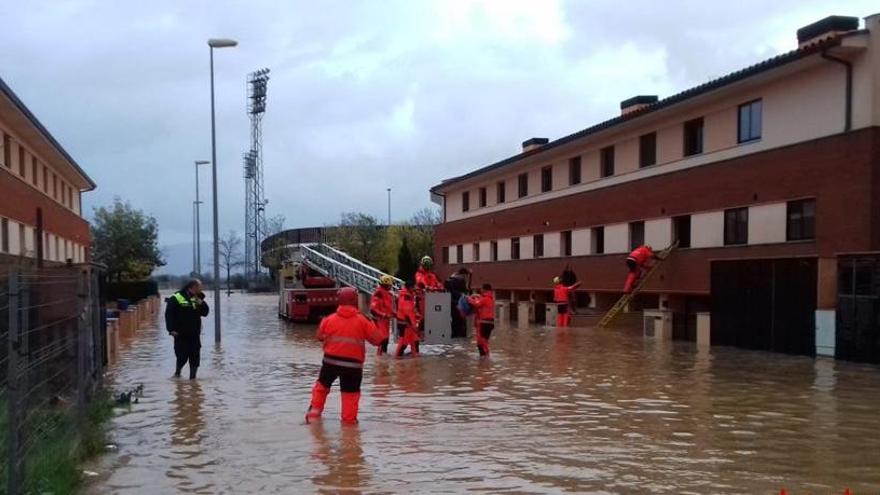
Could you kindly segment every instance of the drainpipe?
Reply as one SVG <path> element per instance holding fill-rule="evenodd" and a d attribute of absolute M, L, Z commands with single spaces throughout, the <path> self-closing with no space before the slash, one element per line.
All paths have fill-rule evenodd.
<path fill-rule="evenodd" d="M 824 59 L 841 64 L 846 68 L 846 99 L 844 132 L 850 131 L 852 126 L 852 75 L 853 71 L 852 64 L 848 61 L 828 54 L 824 49 L 821 54 Z"/>

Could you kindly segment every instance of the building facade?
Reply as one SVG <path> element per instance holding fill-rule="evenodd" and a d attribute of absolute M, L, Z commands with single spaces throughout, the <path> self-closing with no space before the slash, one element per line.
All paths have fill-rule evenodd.
<path fill-rule="evenodd" d="M 82 216 L 81 193 L 95 189 L 96 185 L 8 86 L 0 78 L 0 264 L 85 262 L 89 260 L 90 234 L 88 222 Z"/>
<path fill-rule="evenodd" d="M 712 343 L 737 343 L 738 336 L 725 337 L 727 318 L 715 292 L 722 292 L 731 279 L 718 276 L 731 263 L 744 260 L 766 264 L 768 273 L 756 271 L 753 279 L 737 282 L 745 285 L 784 287 L 801 278 L 781 276 L 787 268 L 771 260 L 800 260 L 794 270 L 814 279 L 806 296 L 811 318 L 810 329 L 798 329 L 812 344 L 801 342 L 794 350 L 765 342 L 745 346 L 805 354 L 834 352 L 839 266 L 844 256 L 880 252 L 880 14 L 865 18 L 863 28 L 857 18 L 832 16 L 797 31 L 800 48 L 669 97 L 638 96 L 622 102 L 620 116 L 556 140 L 534 138 L 524 142 L 522 153 L 432 187 L 432 198 L 443 206 L 444 221 L 434 232 L 438 270 L 448 272 L 462 264 L 472 269 L 476 282 L 489 281 L 513 300 L 548 297 L 551 278 L 570 266 L 584 283 L 582 290 L 600 310 L 611 305 L 620 295 L 626 271 L 623 260 L 632 248 L 644 243 L 659 249 L 678 241 L 679 248 L 648 284 L 636 307 L 665 307 L 683 318 L 682 338 L 692 338 L 695 312 L 712 312 Z M 791 308 L 770 307 L 770 333 L 778 330 L 772 320 Z"/>

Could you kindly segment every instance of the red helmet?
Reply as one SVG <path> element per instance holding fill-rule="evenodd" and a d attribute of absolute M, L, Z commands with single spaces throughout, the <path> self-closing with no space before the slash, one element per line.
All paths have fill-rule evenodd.
<path fill-rule="evenodd" d="M 349 287 L 344 287 L 338 290 L 338 303 L 340 306 L 345 305 L 358 307 L 358 295 L 356 289 Z"/>

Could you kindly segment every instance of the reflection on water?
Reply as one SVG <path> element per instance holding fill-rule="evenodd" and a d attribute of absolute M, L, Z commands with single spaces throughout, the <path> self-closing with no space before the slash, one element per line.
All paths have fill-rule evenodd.
<path fill-rule="evenodd" d="M 275 299 L 269 296 L 232 296 L 224 308 L 224 341 L 214 347 L 208 331 L 199 381 L 173 380 L 173 348 L 164 330 L 145 330 L 123 351 L 108 380 L 121 388 L 143 381 L 144 399 L 114 420 L 112 432 L 120 450 L 105 457 L 97 469 L 107 475 L 87 490 L 92 493 L 233 493 L 456 492 L 479 490 L 493 492 L 718 493 L 770 493 L 782 487 L 795 492 L 829 493 L 849 487 L 857 493 L 880 493 L 880 367 L 728 349 L 698 350 L 687 343 L 653 342 L 624 331 L 585 329 L 497 329 L 492 338 L 492 359 L 480 360 L 472 343 L 427 352 L 419 359 L 378 359 L 368 352 L 359 426 L 340 426 L 338 387 L 329 397 L 323 423 L 305 425 L 302 419 L 322 356 L 312 327 L 290 325 L 275 318 Z"/>

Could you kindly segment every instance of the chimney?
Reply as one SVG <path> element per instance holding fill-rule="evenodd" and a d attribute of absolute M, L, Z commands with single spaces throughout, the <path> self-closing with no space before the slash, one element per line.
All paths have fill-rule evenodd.
<path fill-rule="evenodd" d="M 841 16 L 832 15 L 797 30 L 797 38 L 800 49 L 806 45 L 836 37 L 842 34 L 859 28 L 859 17 Z"/>
<path fill-rule="evenodd" d="M 522 152 L 524 153 L 538 149 L 549 143 L 549 138 L 542 138 L 534 137 L 527 140 L 522 143 Z"/>
<path fill-rule="evenodd" d="M 658 102 L 658 95 L 638 95 L 623 101 L 620 103 L 621 115 L 626 115 Z"/>

